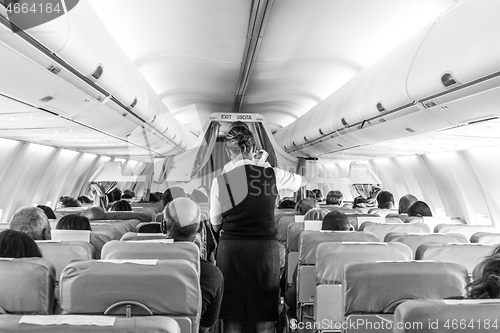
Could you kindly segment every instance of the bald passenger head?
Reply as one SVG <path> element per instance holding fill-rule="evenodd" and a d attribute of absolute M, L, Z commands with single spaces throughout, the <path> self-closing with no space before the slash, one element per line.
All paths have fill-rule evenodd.
<path fill-rule="evenodd" d="M 416 197 L 411 194 L 406 194 L 400 198 L 398 206 L 399 206 L 398 211 L 399 214 L 406 214 L 408 210 L 409 207 L 418 200 Z"/>
<path fill-rule="evenodd" d="M 50 240 L 51 238 L 50 225 L 47 217 L 42 209 L 36 207 L 26 206 L 28 207 L 23 207 L 17 210 L 12 217 L 9 224 L 10 229 L 26 233 L 35 240 Z"/>
<path fill-rule="evenodd" d="M 106 215 L 102 208 L 98 207 L 92 207 L 82 212 L 81 215 L 89 219 L 90 220 L 106 220 Z"/>
<path fill-rule="evenodd" d="M 193 201 L 187 198 L 181 197 L 182 198 L 177 198 L 167 204 L 163 212 L 166 225 L 167 236 L 174 239 L 176 241 L 194 241 L 195 238 L 200 226 L 200 222 L 201 214 L 199 206 Z"/>

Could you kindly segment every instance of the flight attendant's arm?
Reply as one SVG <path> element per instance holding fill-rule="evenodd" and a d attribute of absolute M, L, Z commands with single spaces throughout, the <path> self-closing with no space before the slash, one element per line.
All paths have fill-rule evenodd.
<path fill-rule="evenodd" d="M 279 168 L 274 168 L 276 179 L 276 184 L 278 191 L 282 189 L 289 189 L 295 192 L 301 187 L 307 185 L 308 182 L 306 178 L 297 174 L 295 174 Z"/>
<path fill-rule="evenodd" d="M 219 198 L 219 188 L 218 183 L 216 178 L 213 179 L 210 195 L 210 220 L 214 231 L 218 233 L 222 226 L 222 217 L 221 212 L 222 214 L 221 204 Z"/>

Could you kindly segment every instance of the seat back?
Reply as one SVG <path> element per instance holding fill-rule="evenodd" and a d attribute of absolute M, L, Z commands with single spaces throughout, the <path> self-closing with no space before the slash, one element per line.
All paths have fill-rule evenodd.
<path fill-rule="evenodd" d="M 117 227 L 111 223 L 105 222 L 91 222 L 90 224 L 93 232 L 98 233 L 103 233 L 107 235 L 111 235 L 113 240 L 119 240 L 126 233 L 130 231 L 130 227 L 119 226 Z"/>
<path fill-rule="evenodd" d="M 174 319 L 163 316 L 133 317 L 129 318 L 105 316 L 88 316 L 80 315 L 76 316 L 66 315 L 36 316 L 24 315 L 26 316 L 3 314 L 0 318 L 0 332 L 16 332 L 20 331 L 25 332 L 43 333 L 62 332 L 76 332 L 80 333 L 85 332 L 113 333 L 136 332 L 161 333 L 180 333 L 180 329 L 178 324 Z"/>
<path fill-rule="evenodd" d="M 359 230 L 368 231 L 373 233 L 377 236 L 380 241 L 384 240 L 386 235 L 391 232 L 421 233 L 422 234 L 431 232 L 429 228 L 426 224 L 422 223 L 381 223 L 369 222 L 365 222 L 360 226 Z"/>
<path fill-rule="evenodd" d="M 46 315 L 54 313 L 55 269 L 48 260 L 40 258 L 21 258 L 19 259 L 0 259 L 0 308 L 5 312 L 13 314 L 31 314 Z"/>
<path fill-rule="evenodd" d="M 139 259 L 182 259 L 195 264 L 199 272 L 200 260 L 199 248 L 192 242 L 182 242 L 160 243 L 141 241 L 110 241 L 103 246 L 102 253 L 102 260 L 116 260 Z"/>
<path fill-rule="evenodd" d="M 385 218 L 377 215 L 363 214 L 354 214 L 352 215 L 348 215 L 349 222 L 353 227 L 355 230 L 359 230 L 359 227 L 365 222 L 369 221 L 374 222 L 383 223 L 385 222 Z"/>
<path fill-rule="evenodd" d="M 283 215 L 279 218 L 278 223 L 278 238 L 279 242 L 284 243 L 286 242 L 287 238 L 287 233 L 288 227 L 291 223 L 295 223 L 295 216 L 293 215 Z"/>
<path fill-rule="evenodd" d="M 421 217 L 420 220 L 424 223 L 428 225 L 432 233 L 437 231 L 434 231 L 435 226 L 439 224 L 454 224 L 458 223 L 454 221 L 449 217 Z M 414 217 L 409 218 L 414 220 Z"/>
<path fill-rule="evenodd" d="M 36 241 L 42 253 L 43 258 L 48 260 L 55 268 L 55 275 L 56 281 L 60 281 L 60 275 L 63 269 L 71 262 L 75 260 L 87 260 L 96 258 L 96 252 L 94 246 L 87 242 L 75 241 L 68 242 L 66 241 Z"/>
<path fill-rule="evenodd" d="M 123 241 L 129 241 L 138 240 L 136 241 L 144 240 L 163 239 L 167 239 L 165 234 L 161 233 L 139 233 L 129 232 L 125 234 L 124 234 L 120 240 Z"/>
<path fill-rule="evenodd" d="M 480 263 L 484 258 L 492 253 L 494 249 L 493 245 L 478 244 L 462 243 L 464 244 L 455 243 L 451 244 L 437 243 L 424 243 L 418 247 L 415 256 L 415 260 L 429 260 L 447 262 L 454 262 L 462 265 L 467 268 L 468 273 L 470 275 L 478 263 Z"/>
<path fill-rule="evenodd" d="M 377 236 L 369 232 L 361 231 L 304 231 L 300 234 L 299 257 L 299 265 L 315 265 L 316 261 L 316 251 L 319 244 L 326 242 L 340 242 L 344 241 L 361 242 L 378 242 Z"/>
<path fill-rule="evenodd" d="M 318 245 L 317 249 L 316 276 L 316 284 L 338 284 L 342 283 L 342 279 L 344 272 L 344 266 L 349 263 L 356 262 L 391 261 L 409 261 L 413 259 L 413 253 L 409 247 L 403 244 L 399 243 L 367 242 L 326 242 Z"/>
<path fill-rule="evenodd" d="M 435 333 L 458 332 L 498 332 L 498 315 L 500 312 L 500 300 L 496 299 L 464 300 L 436 300 L 427 299 L 425 300 L 413 300 L 405 302 L 398 307 L 394 315 L 394 321 L 402 324 L 394 329 L 394 333 Z"/>
<path fill-rule="evenodd" d="M 75 314 L 98 315 L 107 314 L 114 315 L 125 314 L 128 305 L 132 306 L 132 315 L 141 315 L 148 314 L 169 316 L 177 320 L 183 333 L 198 332 L 201 307 L 201 294 L 199 276 L 194 264 L 185 260 L 137 260 L 129 262 L 119 261 L 85 261 L 72 263 L 65 268 L 61 275 L 60 290 L 60 298 L 61 314 Z"/>
<path fill-rule="evenodd" d="M 290 252 L 298 252 L 299 246 L 299 237 L 300 233 L 304 231 L 304 223 L 302 222 L 295 222 L 289 224 L 287 231 L 286 245 L 286 249 L 287 253 Z"/>
<path fill-rule="evenodd" d="M 125 211 L 116 211 L 112 212 L 105 212 L 106 216 L 106 220 L 137 220 L 141 222 L 148 222 L 152 221 L 152 216 L 148 213 L 144 213 Z"/>
<path fill-rule="evenodd" d="M 500 233 L 484 232 L 475 232 L 470 238 L 470 242 L 473 243 L 487 244 L 496 245 L 500 244 Z"/>
<path fill-rule="evenodd" d="M 410 247 L 414 253 L 421 244 L 435 242 L 442 243 L 468 243 L 468 239 L 464 236 L 460 234 L 442 234 L 434 233 L 424 234 L 402 233 L 398 233 L 392 232 L 387 234 L 384 240 L 386 242 L 400 242 Z"/>
<path fill-rule="evenodd" d="M 494 226 L 488 225 L 473 225 L 451 224 L 439 224 L 434 227 L 434 232 L 439 233 L 459 233 L 463 235 L 469 240 L 473 234 L 477 232 L 487 232 L 500 233 L 500 228 Z"/>
<path fill-rule="evenodd" d="M 394 312 L 394 308 L 402 301 L 412 299 L 440 299 L 448 297 L 464 295 L 468 277 L 466 268 L 456 263 L 423 261 L 394 261 L 392 262 L 382 262 L 350 263 L 345 266 L 343 284 L 345 295 L 345 311 L 346 315 L 354 313 L 377 314 Z"/>

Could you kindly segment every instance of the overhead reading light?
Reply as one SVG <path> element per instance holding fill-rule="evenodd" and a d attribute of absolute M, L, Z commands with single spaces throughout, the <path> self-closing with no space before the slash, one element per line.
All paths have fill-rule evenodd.
<path fill-rule="evenodd" d="M 383 112 L 387 110 L 383 107 L 383 106 L 381 102 L 378 102 L 376 105 L 377 108 L 379 112 Z"/>
<path fill-rule="evenodd" d="M 342 118 L 341 121 L 341 123 L 345 126 L 349 125 L 348 124 L 345 119 L 346 118 Z"/>
<path fill-rule="evenodd" d="M 451 73 L 446 73 L 442 75 L 441 80 L 442 84 L 447 88 L 457 84 L 458 82 L 453 76 Z"/>
<path fill-rule="evenodd" d="M 46 103 L 56 98 L 54 97 L 49 95 L 49 96 L 44 97 L 40 99 L 41 102 Z"/>
<path fill-rule="evenodd" d="M 411 128 L 408 127 L 404 129 L 410 133 L 414 133 L 416 131 Z"/>
<path fill-rule="evenodd" d="M 138 101 L 136 96 L 134 99 L 134 100 L 130 106 L 130 108 L 132 108 L 136 106 L 136 105 Z"/>
<path fill-rule="evenodd" d="M 102 76 L 103 72 L 103 68 L 101 64 L 98 64 L 96 69 L 95 70 L 91 75 L 95 80 L 97 80 Z"/>

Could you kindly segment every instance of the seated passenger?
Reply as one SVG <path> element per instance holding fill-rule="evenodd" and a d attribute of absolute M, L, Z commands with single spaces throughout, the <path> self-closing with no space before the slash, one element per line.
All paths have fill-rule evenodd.
<path fill-rule="evenodd" d="M 407 213 L 409 217 L 423 217 L 425 216 L 432 217 L 432 213 L 430 208 L 425 202 L 421 201 L 417 201 L 411 205 L 408 209 Z"/>
<path fill-rule="evenodd" d="M 77 200 L 69 196 L 61 196 L 58 203 L 56 207 L 56 209 L 72 207 L 80 207 L 82 206 L 80 202 Z"/>
<path fill-rule="evenodd" d="M 294 209 L 296 204 L 296 202 L 291 199 L 285 199 L 281 201 L 278 206 L 277 209 Z"/>
<path fill-rule="evenodd" d="M 175 198 L 186 197 L 186 194 L 183 188 L 175 186 L 167 189 L 163 194 L 162 199 L 163 205 L 163 209 L 165 208 L 167 204 L 174 200 Z M 157 215 L 156 213 L 155 221 L 160 222 L 163 218 L 163 213 L 158 213 Z"/>
<path fill-rule="evenodd" d="M 333 211 L 325 215 L 322 221 L 322 226 L 321 230 L 342 231 L 353 231 L 354 229 L 350 223 L 347 215 L 343 213 L 337 211 Z M 289 307 L 288 314 L 291 318 L 296 318 L 297 292 L 297 288 L 296 284 L 298 267 L 296 267 L 294 271 L 291 285 L 285 294 L 285 304 Z"/>
<path fill-rule="evenodd" d="M 122 194 L 121 198 L 122 200 L 126 200 L 133 199 L 133 196 L 131 194 L 125 193 L 123 194 Z"/>
<path fill-rule="evenodd" d="M 500 254 L 496 253 L 487 257 L 477 266 L 481 266 L 481 271 L 479 276 L 473 281 L 467 285 L 468 292 L 467 294 L 467 298 L 474 299 L 495 299 L 500 298 Z"/>
<path fill-rule="evenodd" d="M 322 193 L 320 189 L 314 189 L 311 191 L 314 195 L 314 199 L 315 197 L 316 201 L 320 202 L 324 200 Z"/>
<path fill-rule="evenodd" d="M 135 196 L 135 192 L 129 189 L 125 189 L 122 194 L 122 199 L 124 195 L 130 196 L 130 198 L 133 198 Z"/>
<path fill-rule="evenodd" d="M 357 187 L 361 184 L 354 184 L 353 187 L 360 196 L 354 198 L 353 204 L 352 208 L 356 208 L 375 207 L 377 199 L 377 197 L 381 190 L 378 186 L 368 185 L 370 189 L 369 192 L 364 185 L 360 188 Z M 364 188 L 364 191 L 360 190 Z"/>
<path fill-rule="evenodd" d="M 306 212 L 313 208 L 318 208 L 318 204 L 316 200 L 312 198 L 306 198 L 301 200 L 296 204 L 295 208 L 297 212 L 298 215 L 305 215 Z"/>
<path fill-rule="evenodd" d="M 124 200 L 120 200 L 115 202 L 114 202 L 112 206 L 109 210 L 110 211 L 132 211 L 132 208 L 128 201 Z"/>
<path fill-rule="evenodd" d="M 85 204 L 89 204 L 93 203 L 93 199 L 92 201 L 88 196 L 84 195 L 80 196 L 77 199 L 80 203 Z"/>
<path fill-rule="evenodd" d="M 208 203 L 209 200 L 207 195 L 205 195 L 202 191 L 195 189 L 191 192 L 191 196 L 190 194 L 192 200 L 199 204 L 202 203 Z"/>
<path fill-rule="evenodd" d="M 38 205 L 37 207 L 43 210 L 45 214 L 49 220 L 55 220 L 57 218 L 54 212 L 50 207 L 42 205 Z"/>
<path fill-rule="evenodd" d="M 157 222 L 150 222 L 148 223 L 140 223 L 142 224 L 138 225 L 137 232 L 140 233 L 160 233 L 162 232 L 161 228 L 161 224 Z"/>
<path fill-rule="evenodd" d="M 185 241 L 194 242 L 197 233 L 200 228 L 200 208 L 196 203 L 187 198 L 177 198 L 170 202 L 163 211 L 167 237 L 172 238 L 176 241 Z M 200 282 L 202 294 L 202 307 L 200 325 L 200 332 L 205 332 L 216 323 L 218 316 L 223 294 L 223 277 L 219 268 L 207 261 L 201 258 L 200 267 Z"/>
<path fill-rule="evenodd" d="M 377 196 L 377 207 L 380 209 L 392 209 L 394 206 L 394 198 L 393 194 L 387 191 L 381 191 Z"/>
<path fill-rule="evenodd" d="M 90 220 L 107 220 L 106 215 L 103 209 L 99 207 L 93 207 L 83 211 L 81 214 L 81 216 L 83 216 L 89 219 Z"/>
<path fill-rule="evenodd" d="M 35 240 L 51 240 L 50 225 L 48 220 L 43 210 L 37 207 L 26 206 L 28 207 L 23 207 L 17 210 L 12 217 L 9 224 L 10 229 L 19 231 L 27 234 Z"/>
<path fill-rule="evenodd" d="M 339 190 L 333 190 L 328 192 L 326 198 L 326 202 L 325 202 L 328 207 L 324 207 L 331 210 L 340 208 L 343 204 L 343 193 Z"/>
<path fill-rule="evenodd" d="M 398 206 L 398 213 L 401 214 L 407 214 L 408 208 L 414 203 L 419 200 L 416 197 L 410 194 L 406 194 L 400 198 Z"/>
<path fill-rule="evenodd" d="M 14 230 L 8 229 L 0 232 L 0 258 L 16 258 L 37 257 L 41 258 L 42 256 L 41 252 L 38 246 L 34 240 L 26 233 Z"/>
<path fill-rule="evenodd" d="M 56 226 L 56 230 L 85 230 L 92 231 L 89 219 L 87 217 L 76 214 L 69 214 L 62 217 L 58 222 Z M 91 245 L 93 245 L 96 251 L 96 259 L 100 259 L 101 255 L 102 248 L 106 242 L 112 240 L 107 236 L 99 234 L 90 233 L 90 237 L 89 241 Z"/>
<path fill-rule="evenodd" d="M 304 216 L 304 220 L 313 221 L 322 221 L 324 218 L 329 212 L 328 210 L 319 208 L 312 208 L 314 209 L 310 209 Z"/>

